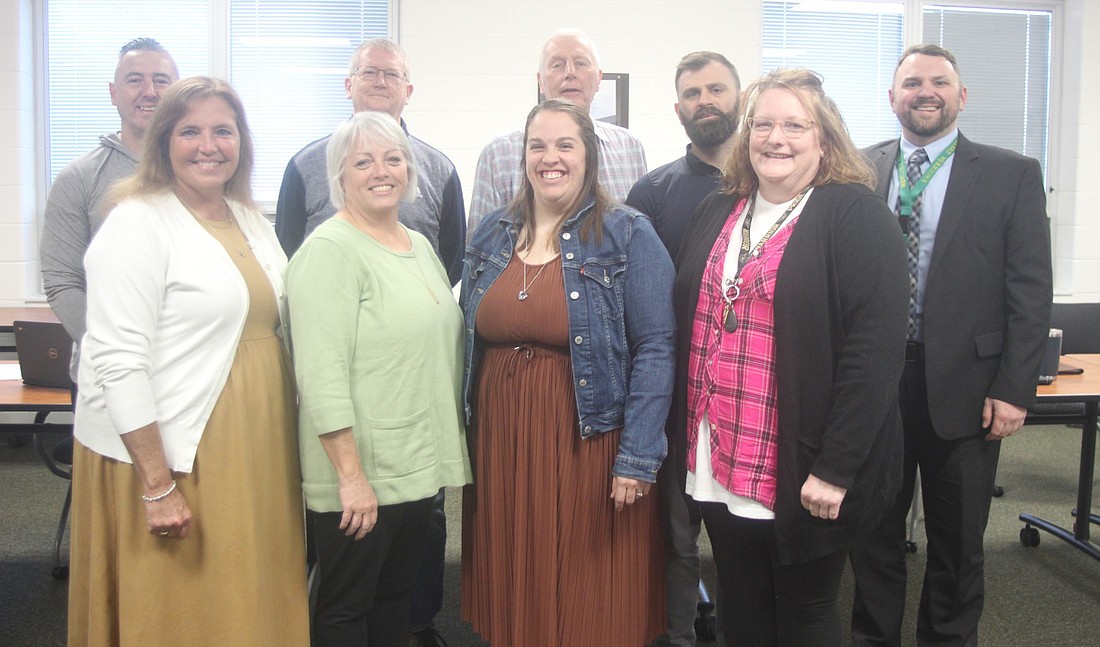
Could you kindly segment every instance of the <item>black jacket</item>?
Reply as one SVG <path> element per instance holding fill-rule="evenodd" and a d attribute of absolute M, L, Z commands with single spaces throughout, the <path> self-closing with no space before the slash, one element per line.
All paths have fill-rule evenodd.
<path fill-rule="evenodd" d="M 854 532 L 874 522 L 893 499 L 900 484 L 902 440 L 897 388 L 903 368 L 908 306 L 908 274 L 903 240 L 896 219 L 882 200 L 865 187 L 854 185 L 829 185 L 814 189 L 795 225 L 778 270 L 774 302 L 778 412 L 778 482 L 775 512 L 779 557 L 784 564 L 806 561 L 846 548 Z M 685 437 L 686 385 L 691 332 L 703 271 L 709 254 L 738 197 L 714 192 L 699 206 L 678 255 L 674 301 L 678 322 L 679 358 L 671 424 L 672 433 Z M 811 471 L 817 478 L 848 489 L 837 521 L 814 518 L 800 504 L 800 489 Z"/>

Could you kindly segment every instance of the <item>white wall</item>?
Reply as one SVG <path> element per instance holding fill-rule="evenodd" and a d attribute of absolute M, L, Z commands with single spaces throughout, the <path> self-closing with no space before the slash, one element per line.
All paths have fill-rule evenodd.
<path fill-rule="evenodd" d="M 478 153 L 491 137 L 520 128 L 535 99 L 538 50 L 548 33 L 567 25 L 585 30 L 600 47 L 604 71 L 630 73 L 630 127 L 645 144 L 650 169 L 681 156 L 687 140 L 671 108 L 675 98 L 672 80 L 675 64 L 684 53 L 705 48 L 725 54 L 738 68 L 745 83 L 760 74 L 760 0 L 598 0 L 549 3 L 526 0 L 402 0 L 397 35 L 411 59 L 414 94 L 404 115 L 412 132 L 448 154 L 457 165 L 468 198 Z M 1092 106 L 1100 105 L 1100 43 L 1084 35 L 1100 31 L 1100 10 L 1093 1 L 1065 0 L 1063 49 L 1056 61 L 1062 111 L 1054 115 L 1056 151 L 1052 177 L 1057 177 L 1049 212 L 1055 217 L 1056 287 L 1061 300 L 1100 301 L 1100 185 L 1100 116 Z M 37 256 L 33 219 L 42 209 L 36 194 L 33 76 L 31 0 L 0 0 L 0 87 L 15 89 L 0 98 L 0 259 L 0 305 L 18 305 L 37 298 Z"/>
<path fill-rule="evenodd" d="M 37 247 L 35 214 L 41 212 L 41 206 L 36 204 L 36 170 L 33 62 L 33 16 L 31 0 L 0 0 L 0 89 L 0 163 L 0 305 L 22 305 L 38 291 Z"/>
<path fill-rule="evenodd" d="M 644 143 L 650 169 L 682 156 L 687 140 L 672 108 L 676 98 L 672 79 L 676 63 L 687 52 L 708 49 L 724 53 L 747 81 L 759 73 L 761 3 L 757 0 L 695 0 L 684 2 L 649 0 L 613 0 L 547 3 L 528 0 L 418 0 L 401 2 L 399 39 L 411 59 L 414 94 L 404 115 L 412 133 L 446 152 L 456 164 L 468 195 L 479 150 L 494 136 L 522 128 L 526 115 L 537 100 L 536 74 L 540 47 L 549 34 L 560 27 L 576 27 L 586 32 L 599 46 L 603 71 L 630 74 L 629 126 Z"/>
<path fill-rule="evenodd" d="M 1057 181 L 1053 183 L 1049 210 L 1054 218 L 1053 238 L 1056 295 L 1065 295 L 1067 301 L 1100 302 L 1100 172 L 1100 114 L 1095 107 L 1100 104 L 1100 43 L 1095 36 L 1100 26 L 1100 4 L 1092 0 L 1066 0 L 1064 15 L 1064 35 L 1058 133 L 1052 140 L 1055 144 Z"/>

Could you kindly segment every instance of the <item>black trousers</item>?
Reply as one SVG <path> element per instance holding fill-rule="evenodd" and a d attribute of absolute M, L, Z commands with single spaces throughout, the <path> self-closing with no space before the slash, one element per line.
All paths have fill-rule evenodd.
<path fill-rule="evenodd" d="M 316 513 L 313 526 L 318 564 L 317 601 L 313 624 L 313 647 L 386 647 L 406 644 L 409 631 L 410 594 L 427 542 L 429 520 L 434 496 L 417 501 L 379 506 L 376 526 L 361 540 L 357 541 L 338 528 L 341 512 Z"/>
<path fill-rule="evenodd" d="M 433 498 L 428 525 L 426 529 L 427 539 L 422 561 L 411 593 L 410 614 L 410 631 L 417 631 L 434 626 L 434 618 L 442 610 L 443 600 L 445 556 L 447 536 L 445 505 L 445 490 L 441 488 Z"/>
<path fill-rule="evenodd" d="M 917 636 L 918 645 L 976 645 L 978 624 L 984 603 L 983 536 L 987 524 L 1001 442 L 983 440 L 986 432 L 977 427 L 973 436 L 956 440 L 943 440 L 936 435 L 929 415 L 923 356 L 917 355 L 907 362 L 901 384 L 900 401 L 904 427 L 904 485 L 894 505 L 884 515 L 876 531 L 858 538 L 850 551 L 856 587 L 852 621 L 853 643 L 862 646 L 900 646 L 906 587 L 905 544 L 908 511 L 912 500 L 916 473 L 919 468 L 927 543 L 927 562 L 918 615 Z"/>
<path fill-rule="evenodd" d="M 774 520 L 749 519 L 733 516 L 722 503 L 701 503 L 700 507 L 712 547 L 717 570 L 719 599 L 724 601 L 719 619 L 727 645 L 753 647 L 830 647 L 843 645 L 843 633 L 837 609 L 838 588 L 847 558 L 846 549 L 810 561 L 792 564 L 780 564 L 777 556 Z"/>

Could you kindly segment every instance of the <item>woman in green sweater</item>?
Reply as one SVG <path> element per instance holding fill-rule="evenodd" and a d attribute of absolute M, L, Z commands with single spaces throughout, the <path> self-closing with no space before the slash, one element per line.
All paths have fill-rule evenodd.
<path fill-rule="evenodd" d="M 407 640 L 410 590 L 424 550 L 432 498 L 442 486 L 462 486 L 471 480 L 460 403 L 463 316 L 452 294 L 448 277 L 427 239 L 398 223 L 399 204 L 417 195 L 416 168 L 408 140 L 399 125 L 384 113 L 362 112 L 337 129 L 328 144 L 328 174 L 332 201 L 340 211 L 316 229 L 294 256 L 286 272 L 295 367 L 300 396 L 300 449 L 306 506 L 317 514 L 313 529 L 318 561 L 318 596 L 314 622 L 314 645 L 396 645 Z"/>

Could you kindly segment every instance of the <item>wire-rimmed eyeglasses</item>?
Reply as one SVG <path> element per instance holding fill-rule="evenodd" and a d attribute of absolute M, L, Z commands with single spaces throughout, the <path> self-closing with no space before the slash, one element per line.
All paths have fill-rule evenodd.
<path fill-rule="evenodd" d="M 373 67 L 364 66 L 355 68 L 354 74 L 364 81 L 373 81 L 377 79 L 380 74 L 383 75 L 386 83 L 401 83 L 406 81 L 406 76 L 403 71 L 395 69 L 381 69 Z"/>
<path fill-rule="evenodd" d="M 761 138 L 768 137 L 773 131 L 776 126 L 779 126 L 784 135 L 790 138 L 795 139 L 802 137 L 805 133 L 813 127 L 814 121 L 795 119 L 789 119 L 782 122 L 776 122 L 770 119 L 753 117 L 747 120 L 746 124 L 753 136 Z"/>

